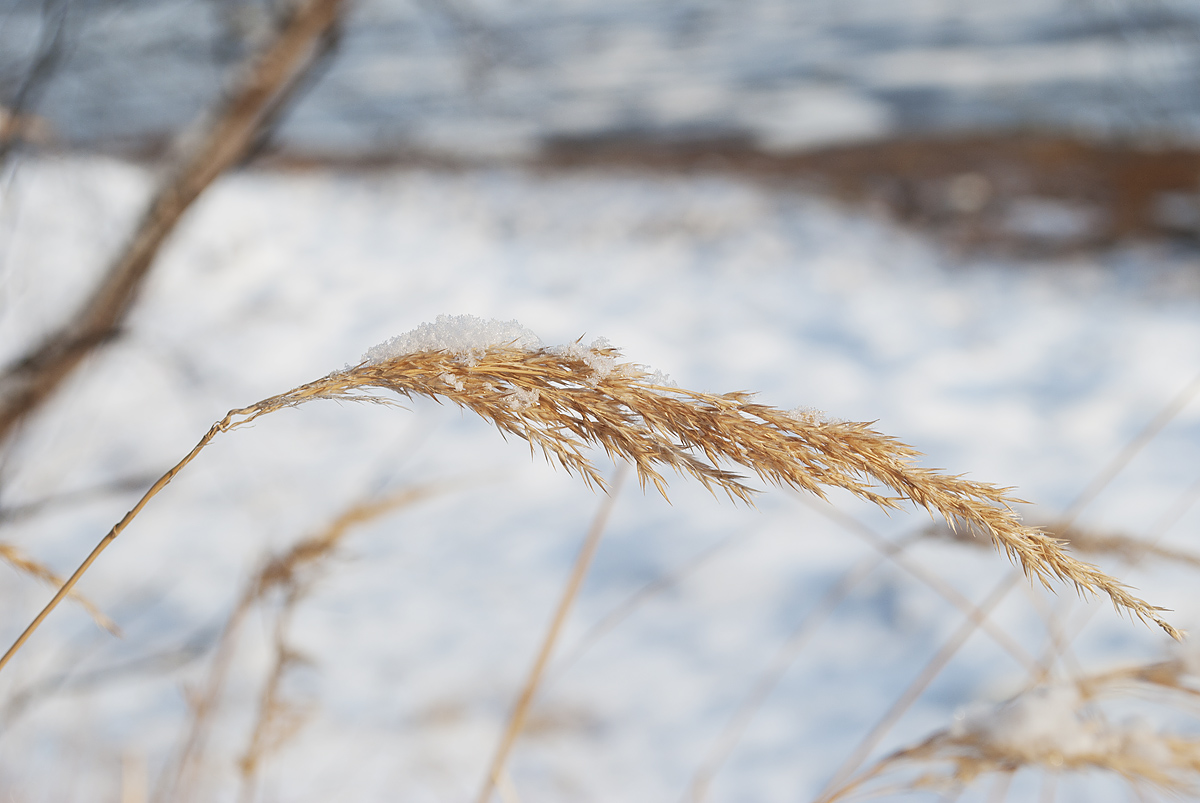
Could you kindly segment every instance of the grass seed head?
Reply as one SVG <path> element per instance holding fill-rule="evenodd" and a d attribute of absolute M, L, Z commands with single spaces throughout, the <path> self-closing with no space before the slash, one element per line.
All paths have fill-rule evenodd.
<path fill-rule="evenodd" d="M 917 450 L 862 423 L 839 421 L 808 413 L 799 415 L 755 402 L 749 393 L 708 394 L 667 386 L 642 366 L 618 361 L 619 351 L 601 341 L 592 345 L 551 348 L 511 345 L 474 346 L 464 353 L 443 349 L 383 355 L 230 414 L 226 429 L 272 411 L 318 398 L 386 402 L 379 390 L 407 398 L 422 396 L 468 408 L 506 435 L 515 435 L 590 485 L 603 488 L 605 482 L 588 455 L 594 447 L 634 465 L 641 482 L 666 495 L 665 470 L 690 476 L 715 493 L 721 491 L 734 500 L 749 503 L 758 491 L 747 480 L 750 473 L 764 482 L 823 495 L 826 488 L 839 488 L 888 510 L 909 502 L 941 515 L 950 526 L 984 534 L 1031 578 L 1050 588 L 1055 581 L 1072 585 L 1080 592 L 1108 595 L 1117 610 L 1159 625 L 1175 639 L 1181 634 L 1159 616 L 1161 610 L 1132 595 L 1122 583 L 1066 552 L 1061 542 L 1037 528 L 1022 525 L 1012 506 L 1021 503 L 1007 489 L 916 466 Z"/>

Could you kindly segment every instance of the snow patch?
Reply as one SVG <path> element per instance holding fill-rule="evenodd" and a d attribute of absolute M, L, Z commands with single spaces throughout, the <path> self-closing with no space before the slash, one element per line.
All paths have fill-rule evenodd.
<path fill-rule="evenodd" d="M 1101 757 L 1122 757 L 1164 767 L 1170 765 L 1170 751 L 1163 739 L 1147 722 L 1135 718 L 1122 725 L 1112 723 L 1098 713 L 1088 712 L 1085 698 L 1074 684 L 1059 684 L 1031 690 L 993 709 L 957 713 L 951 732 L 954 737 L 977 740 L 1002 753 L 1019 757 L 1023 761 L 1059 765 L 1076 761 L 1094 761 Z"/>

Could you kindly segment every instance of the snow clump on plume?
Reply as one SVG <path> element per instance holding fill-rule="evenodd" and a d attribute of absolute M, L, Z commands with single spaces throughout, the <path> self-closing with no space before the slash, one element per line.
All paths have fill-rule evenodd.
<path fill-rule="evenodd" d="M 534 351 L 545 348 L 540 337 L 515 320 L 503 321 L 468 315 L 443 315 L 438 316 L 434 323 L 424 323 L 410 331 L 394 337 L 369 349 L 362 357 L 362 364 L 375 365 L 415 352 L 443 351 L 459 357 L 467 366 L 473 366 L 489 348 L 506 347 Z M 584 362 L 592 370 L 585 381 L 594 387 L 612 374 L 630 370 L 632 366 L 618 364 L 616 351 L 606 338 L 598 337 L 586 346 L 580 341 L 547 349 L 548 353 Z M 511 403 L 520 410 L 537 403 L 538 391 L 516 388 L 511 395 Z M 676 387 L 668 375 L 644 366 L 636 366 L 647 371 L 647 384 L 667 387 Z M 448 385 L 461 392 L 464 387 L 462 380 L 448 371 L 439 377 Z"/>
<path fill-rule="evenodd" d="M 444 351 L 465 358 L 470 362 L 482 355 L 488 348 L 502 346 L 528 350 L 535 350 L 542 347 L 542 341 L 536 334 L 515 320 L 505 321 L 481 318 L 471 315 L 438 315 L 435 323 L 424 323 L 410 331 L 396 336 L 369 349 L 362 357 L 362 363 L 377 364 L 411 353 L 427 351 Z"/>

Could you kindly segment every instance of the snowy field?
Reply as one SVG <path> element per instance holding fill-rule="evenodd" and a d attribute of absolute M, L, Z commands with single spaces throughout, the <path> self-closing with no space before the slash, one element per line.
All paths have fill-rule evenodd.
<path fill-rule="evenodd" d="M 1005 264 L 952 258 L 916 234 L 823 200 L 722 178 L 416 171 L 370 175 L 245 173 L 224 179 L 201 200 L 160 261 L 123 336 L 92 360 L 27 428 L 3 469 L 3 539 L 66 573 L 137 498 L 129 490 L 85 495 L 32 512 L 21 506 L 133 476 L 139 493 L 226 412 L 357 362 L 370 347 L 446 313 L 518 321 L 550 345 L 603 337 L 687 389 L 752 392 L 775 407 L 811 406 L 838 418 L 867 421 L 922 450 L 924 464 L 1015 488 L 1031 521 L 1051 522 L 1200 371 L 1200 259 L 1151 244 L 1052 263 Z M 0 679 L 0 791 L 5 801 L 119 801 L 144 773 L 151 788 L 188 730 L 187 692 L 201 688 L 210 659 L 188 645 L 209 645 L 260 560 L 323 528 L 348 506 L 403 488 L 436 484 L 433 496 L 354 529 L 291 620 L 289 639 L 304 658 L 283 684 L 305 724 L 261 766 L 257 799 L 275 801 L 470 801 L 602 497 L 467 413 L 418 399 L 403 409 L 316 401 L 219 437 L 132 525 L 82 581 L 81 590 L 125 630 L 121 640 L 100 631 L 77 604 L 58 609 Z M 931 524 L 924 512 L 886 515 L 836 493 L 832 505 L 770 489 L 749 509 L 673 477 L 669 502 L 627 480 L 619 490 L 603 542 L 502 789 L 506 801 L 675 801 L 683 797 L 742 701 L 849 570 L 863 575 L 807 639 L 713 777 L 707 800 L 745 803 L 811 800 L 963 620 L 964 614 L 894 561 L 880 560 L 861 528 L 898 543 Z M 0 197 L 0 357 L 7 363 L 71 310 L 133 222 L 153 179 L 143 168 L 96 159 L 62 158 L 21 163 Z M 1081 513 L 1081 526 L 1148 537 L 1199 479 L 1200 401 L 1191 401 Z M 987 634 L 975 634 L 873 752 L 878 757 L 1021 691 L 1028 671 Z M 195 799 L 232 801 L 270 662 L 272 602 L 246 621 Z M 1163 635 L 1101 606 L 1057 673 L 1157 660 L 1172 650 Z M 926 538 L 907 547 L 907 559 L 979 603 L 1012 569 L 993 550 Z M 1133 567 L 1103 555 L 1097 559 L 1185 628 L 1200 628 L 1195 569 L 1159 559 Z M 990 618 L 1035 658 L 1047 649 L 1046 612 L 1081 614 L 1073 593 L 1035 595 L 1021 582 Z M 0 568 L 1 636 L 10 642 L 48 598 L 47 587 Z M 1056 801 L 1133 800 L 1129 786 L 1111 774 L 1091 772 L 1058 780 Z M 1196 735 L 1197 722 L 1126 706 L 1108 716 Z M 1187 507 L 1161 535 L 1163 544 L 1193 552 L 1200 511 Z M 1017 772 L 1007 800 L 1033 800 L 1047 788 L 1040 771 Z M 983 777 L 957 799 L 992 800 L 993 778 Z"/>
<path fill-rule="evenodd" d="M 625 135 L 672 139 L 746 137 L 765 149 L 782 151 L 884 136 L 1006 130 L 1059 130 L 1086 136 L 1143 135 L 1148 131 L 1194 144 L 1200 137 L 1197 41 L 1200 36 L 1199 8 L 1187 0 L 839 0 L 354 0 L 349 6 L 336 57 L 287 118 L 279 139 L 289 150 L 353 156 L 411 150 L 477 158 L 532 156 L 547 139 Z M 49 120 L 57 142 L 85 148 L 160 144 L 214 103 L 231 69 L 259 44 L 271 25 L 268 2 L 93 0 L 70 5 L 64 54 L 37 110 Z M 13 92 L 33 63 L 44 20 L 58 12 L 27 0 L 0 0 L 0 91 Z"/>

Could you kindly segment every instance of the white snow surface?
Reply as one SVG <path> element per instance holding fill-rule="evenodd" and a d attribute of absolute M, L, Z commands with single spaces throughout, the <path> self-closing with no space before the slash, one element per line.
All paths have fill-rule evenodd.
<path fill-rule="evenodd" d="M 162 255 L 121 337 L 89 361 L 25 430 L 3 469 L 1 539 L 68 573 L 159 474 L 178 461 L 225 412 L 322 376 L 377 343 L 367 360 L 422 347 L 471 352 L 485 343 L 564 343 L 600 358 L 592 333 L 603 332 L 624 349 L 622 359 L 665 367 L 685 389 L 752 392 L 775 408 L 865 422 L 924 451 L 919 463 L 1016 489 L 1034 522 L 1051 521 L 1200 370 L 1200 263 L 1193 252 L 1147 245 L 1044 263 L 960 258 L 868 214 L 809 196 L 724 178 L 486 172 L 312 173 L 228 176 L 203 197 Z M 472 799 L 600 499 L 579 481 L 455 406 L 414 399 L 401 408 L 311 402 L 217 437 L 135 520 L 84 577 L 79 589 L 122 625 L 123 640 L 101 633 L 75 604 L 58 608 L 0 678 L 0 798 L 17 801 L 120 800 L 121 766 L 160 772 L 186 731 L 188 690 L 203 685 L 210 641 L 259 562 L 323 528 L 349 506 L 401 488 L 434 484 L 433 496 L 353 529 L 294 614 L 289 639 L 302 657 L 282 689 L 306 725 L 261 767 L 260 799 L 287 801 L 463 801 Z M 818 502 L 770 489 L 748 509 L 670 475 L 667 500 L 629 480 L 619 490 L 597 555 L 509 767 L 522 801 L 678 800 L 757 681 L 799 631 L 804 645 L 714 778 L 708 800 L 765 803 L 811 799 L 963 620 L 960 610 L 868 545 L 863 528 L 896 542 L 929 524 L 926 514 L 884 513 L 834 492 L 835 515 Z M 103 159 L 50 158 L 21 164 L 0 195 L 0 358 L 9 362 L 79 302 L 135 219 L 152 183 L 142 168 Z M 1157 532 L 1167 546 L 1194 552 L 1200 513 L 1185 502 L 1200 470 L 1200 404 L 1193 398 L 1082 512 L 1079 525 L 1139 536 Z M 965 705 L 1003 701 L 1028 684 L 1024 665 L 985 635 L 976 634 L 877 748 L 880 755 L 947 727 Z M 270 663 L 273 598 L 247 620 L 208 752 L 202 800 L 238 799 L 237 759 L 246 748 Z M 905 548 L 908 559 L 978 602 L 1012 569 L 992 548 L 926 540 Z M 1073 651 L 1087 669 L 1161 658 L 1166 639 L 1099 606 Z M 1095 559 L 1194 632 L 1200 601 L 1192 572 L 1151 558 L 1134 569 L 1102 555 Z M 1036 657 L 1045 649 L 1045 610 L 1083 611 L 1070 588 L 1040 599 L 1023 585 L 997 608 L 992 619 Z M 0 637 L 12 640 L 48 599 L 48 589 L 0 566 Z M 1013 707 L 989 734 L 1011 740 L 1072 725 L 1067 698 L 1049 700 L 1061 718 L 1042 722 Z M 1057 801 L 1126 801 L 1127 786 L 1100 773 L 1060 781 Z M 821 601 L 853 567 L 863 575 L 825 619 Z M 1009 800 L 1037 799 L 1038 775 L 1017 773 Z M 986 800 L 986 780 L 960 799 Z M 90 490 L 130 476 L 129 489 Z"/>

